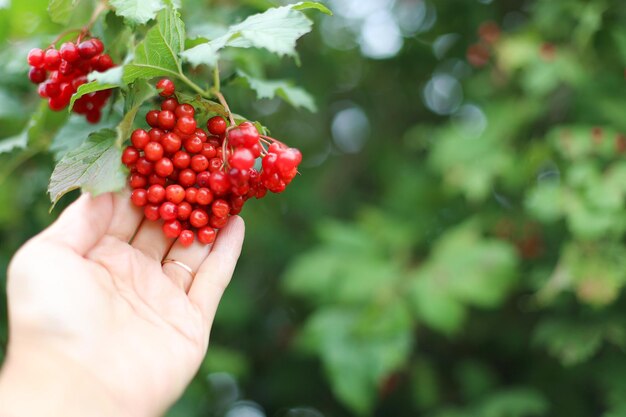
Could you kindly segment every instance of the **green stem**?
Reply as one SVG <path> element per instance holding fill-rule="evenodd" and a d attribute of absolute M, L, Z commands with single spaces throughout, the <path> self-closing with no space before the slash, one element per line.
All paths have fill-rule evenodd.
<path fill-rule="evenodd" d="M 197 93 L 203 97 L 207 98 L 207 100 L 211 96 L 199 86 L 190 79 L 181 71 L 180 71 L 178 75 L 178 77 Z"/>
<path fill-rule="evenodd" d="M 213 71 L 214 85 L 213 89 L 219 92 L 221 88 L 220 81 L 220 77 L 218 64 L 216 63 L 215 67 Z"/>

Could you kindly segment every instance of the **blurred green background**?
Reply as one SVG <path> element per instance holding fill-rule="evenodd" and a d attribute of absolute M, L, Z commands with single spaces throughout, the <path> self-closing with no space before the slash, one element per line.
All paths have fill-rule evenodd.
<path fill-rule="evenodd" d="M 361 416 L 516 417 L 530 416 L 605 417 L 626 416 L 626 301 L 621 291 L 626 281 L 626 135 L 626 6 L 622 0 L 336 0 L 326 1 L 336 16 L 316 16 L 316 29 L 299 42 L 301 66 L 248 50 L 229 56 L 252 67 L 263 62 L 272 78 L 292 78 L 314 95 L 320 112 L 296 111 L 277 100 L 258 100 L 232 85 L 224 90 L 235 110 L 270 127 L 274 136 L 304 150 L 302 173 L 285 193 L 246 205 L 247 237 L 241 261 L 218 312 L 208 354 L 194 382 L 167 416 L 284 417 Z M 25 240 L 46 226 L 72 198 L 67 196 L 51 216 L 45 191 L 55 158 L 47 149 L 56 132 L 51 127 L 31 149 L 0 155 L 0 283 L 4 286 L 8 259 Z M 49 22 L 44 0 L 0 0 L 0 138 L 18 134 L 40 102 L 34 87 L 27 82 L 26 52 L 32 47 L 48 44 L 62 28 Z M 184 2 L 182 12 L 190 33 L 203 33 L 275 4 L 268 0 Z M 0 298 L 0 340 L 6 345 L 6 299 Z"/>

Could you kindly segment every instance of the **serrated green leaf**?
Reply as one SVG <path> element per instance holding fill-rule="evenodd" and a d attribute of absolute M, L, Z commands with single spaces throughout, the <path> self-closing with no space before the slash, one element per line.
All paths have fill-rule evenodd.
<path fill-rule="evenodd" d="M 154 87 L 143 80 L 140 80 L 135 82 L 125 94 L 124 116 L 117 128 L 118 135 L 117 142 L 117 146 L 120 147 L 129 136 L 137 113 L 141 105 L 147 100 L 156 95 L 157 91 Z"/>
<path fill-rule="evenodd" d="M 332 11 L 326 6 L 322 3 L 310 1 L 306 1 L 304 2 L 300 2 L 291 6 L 295 10 L 300 10 L 315 9 L 327 15 L 333 16 Z"/>
<path fill-rule="evenodd" d="M 56 23 L 62 24 L 66 24 L 69 20 L 73 11 L 79 2 L 81 0 L 50 0 L 48 4 L 48 12 L 52 21 Z"/>
<path fill-rule="evenodd" d="M 259 99 L 270 99 L 278 96 L 296 108 L 302 107 L 312 112 L 317 110 L 313 97 L 302 88 L 293 85 L 289 81 L 279 80 L 264 80 L 250 76 L 242 71 L 238 71 L 237 74 L 245 82 L 256 92 Z"/>
<path fill-rule="evenodd" d="M 70 104 L 68 107 L 68 112 L 71 112 L 75 102 L 85 95 L 114 88 L 121 87 L 123 67 L 116 67 L 102 73 L 94 72 L 88 75 L 89 82 L 80 86 L 77 91 L 73 95 L 71 99 Z"/>
<path fill-rule="evenodd" d="M 53 139 L 50 150 L 54 155 L 56 161 L 58 161 L 68 152 L 73 149 L 77 149 L 87 138 L 93 132 L 106 128 L 111 128 L 115 126 L 115 121 L 108 119 L 96 125 L 87 122 L 83 116 L 74 114 L 70 116 L 69 120 L 57 133 Z"/>
<path fill-rule="evenodd" d="M 305 34 L 311 31 L 313 22 L 300 10 L 309 9 L 316 9 L 325 13 L 330 11 L 322 5 L 312 2 L 304 2 L 270 9 L 262 13 L 250 16 L 240 23 L 231 26 L 225 34 L 215 39 L 184 51 L 181 55 L 185 60 L 195 66 L 205 64 L 214 67 L 219 59 L 219 51 L 225 47 L 249 48 L 253 47 L 267 50 L 280 56 L 296 56 L 295 46 L 298 39 Z"/>
<path fill-rule="evenodd" d="M 88 138 L 78 149 L 68 152 L 56 166 L 52 174 L 48 190 L 53 206 L 58 202 L 61 197 L 70 191 L 80 188 L 95 195 L 107 192 L 117 191 L 125 187 L 126 177 L 121 161 L 121 149 L 116 146 L 117 133 L 111 129 L 103 129 L 91 134 Z"/>
<path fill-rule="evenodd" d="M 148 79 L 158 76 L 179 76 L 181 71 L 179 55 L 184 45 L 185 32 L 184 25 L 178 12 L 170 6 L 160 12 L 157 18 L 158 24 L 149 30 L 144 40 L 137 46 L 134 59 L 132 63 L 125 65 L 124 70 L 123 81 L 128 84 L 139 78 Z"/>
<path fill-rule="evenodd" d="M 144 24 L 155 18 L 158 12 L 162 10 L 166 6 L 163 0 L 110 0 L 110 3 L 115 9 L 116 14 L 123 17 L 136 24 Z"/>

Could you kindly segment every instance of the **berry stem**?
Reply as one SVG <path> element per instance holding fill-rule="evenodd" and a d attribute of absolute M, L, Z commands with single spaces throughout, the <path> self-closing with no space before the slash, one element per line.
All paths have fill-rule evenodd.
<path fill-rule="evenodd" d="M 220 77 L 218 64 L 217 62 L 213 71 L 213 77 L 214 87 L 214 91 L 219 92 L 220 92 L 221 87 L 220 82 Z"/>
<path fill-rule="evenodd" d="M 220 103 L 225 109 L 228 115 L 228 117 L 232 127 L 236 126 L 236 123 L 228 105 L 228 104 L 225 99 L 221 92 L 217 90 L 213 90 L 213 94 L 217 97 Z"/>
<path fill-rule="evenodd" d="M 274 138 L 264 135 L 260 135 L 260 138 L 265 139 L 265 142 L 269 144 L 272 142 L 276 142 L 286 147 L 288 147 L 286 144 Z M 269 142 L 270 140 L 271 142 Z"/>
<path fill-rule="evenodd" d="M 108 10 L 109 6 L 107 5 L 106 1 L 102 1 L 98 3 L 98 4 L 94 10 L 94 11 L 89 21 L 85 27 L 83 29 L 84 32 L 87 33 L 89 32 L 97 20 L 100 15 L 106 10 Z"/>
<path fill-rule="evenodd" d="M 51 42 L 50 47 L 55 47 L 58 42 L 63 38 L 68 35 L 72 33 L 78 33 L 83 31 L 83 29 L 69 29 L 62 32 Z"/>

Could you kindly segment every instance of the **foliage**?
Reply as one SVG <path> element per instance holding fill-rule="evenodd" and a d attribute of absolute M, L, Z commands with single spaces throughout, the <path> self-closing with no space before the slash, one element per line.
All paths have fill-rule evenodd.
<path fill-rule="evenodd" d="M 62 198 L 51 216 L 45 193 L 51 172 L 53 200 L 79 186 L 95 191 L 117 190 L 119 165 L 110 163 L 132 127 L 139 126 L 156 92 L 145 81 L 167 74 L 189 90 L 188 102 L 221 88 L 235 111 L 272 128 L 273 134 L 304 150 L 302 174 L 284 195 L 246 207 L 247 239 L 241 262 L 218 313 L 208 355 L 196 379 L 168 416 L 233 415 L 244 407 L 272 416 L 426 416 L 431 417 L 622 416 L 626 411 L 624 307 L 626 207 L 626 97 L 623 93 L 626 62 L 626 9 L 616 0 L 583 0 L 514 2 L 402 1 L 327 1 L 335 16 L 319 3 L 305 2 L 290 5 L 270 0 L 186 2 L 110 0 L 111 9 L 99 16 L 92 31 L 103 38 L 122 69 L 94 79 L 81 91 L 120 86 L 107 118 L 95 126 L 43 107 L 26 77 L 25 55 L 30 47 L 48 45 L 61 31 L 88 23 L 95 4 L 86 0 L 12 2 L 0 12 L 1 66 L 0 71 L 0 201 L 1 267 L 23 241 L 46 225 L 71 198 Z M 395 32 L 401 47 L 385 54 L 371 45 Z M 225 111 L 218 102 L 210 101 L 202 117 Z M 322 29 L 300 39 L 316 22 Z M 6 316 L 2 316 L 0 332 L 6 338 Z"/>

